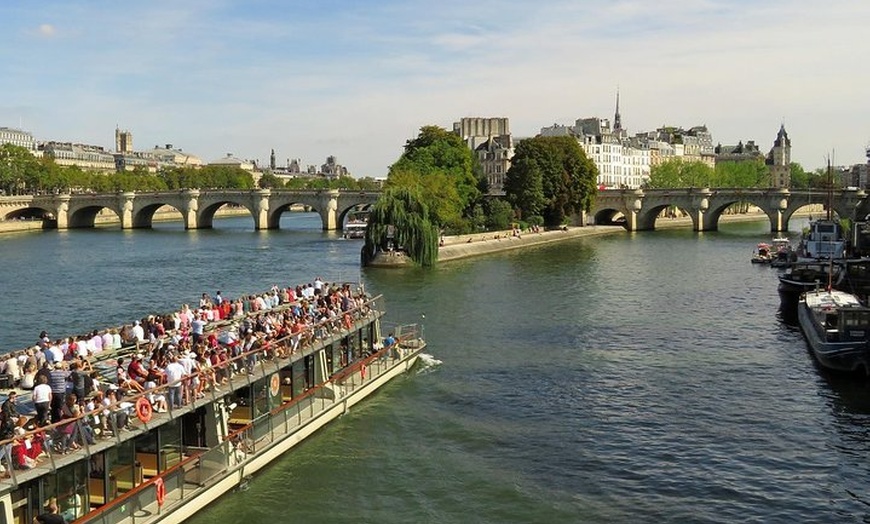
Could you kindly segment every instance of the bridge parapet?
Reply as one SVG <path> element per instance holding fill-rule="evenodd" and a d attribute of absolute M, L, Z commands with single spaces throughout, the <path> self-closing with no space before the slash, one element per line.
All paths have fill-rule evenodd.
<path fill-rule="evenodd" d="M 300 204 L 319 213 L 324 230 L 341 229 L 346 213 L 357 206 L 371 206 L 381 194 L 374 191 L 261 189 L 245 190 L 193 189 L 152 192 L 83 193 L 47 195 L 0 196 L 0 220 L 16 218 L 25 215 L 28 210 L 41 210 L 41 215 L 52 220 L 51 226 L 60 229 L 94 227 L 98 213 L 105 208 L 116 213 L 123 229 L 151 227 L 155 212 L 165 206 L 173 207 L 181 214 L 186 229 L 210 228 L 216 211 L 226 203 L 246 208 L 254 219 L 256 229 L 278 229 L 281 214 L 294 204 Z"/>
<path fill-rule="evenodd" d="M 732 205 L 739 202 L 749 203 L 761 209 L 769 219 L 772 232 L 787 231 L 791 216 L 799 209 L 809 204 L 826 204 L 828 197 L 827 191 L 805 191 L 775 188 L 767 189 L 723 188 L 668 188 L 670 189 L 600 190 L 591 212 L 597 224 L 621 213 L 625 218 L 625 227 L 630 231 L 654 229 L 656 221 L 664 209 L 673 206 L 683 210 L 692 219 L 694 231 L 708 231 L 717 230 L 720 217 Z M 861 218 L 870 212 L 870 203 L 864 190 L 849 189 L 833 192 L 833 210 L 839 216 L 849 218 Z"/>

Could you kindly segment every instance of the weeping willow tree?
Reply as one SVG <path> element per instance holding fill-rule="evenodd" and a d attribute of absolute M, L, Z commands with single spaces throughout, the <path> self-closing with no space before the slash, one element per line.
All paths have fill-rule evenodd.
<path fill-rule="evenodd" d="M 415 262 L 425 267 L 435 266 L 438 254 L 438 228 L 430 221 L 428 208 L 418 191 L 405 187 L 388 188 L 374 205 L 369 215 L 362 255 L 362 265 L 368 265 L 378 251 L 386 251 L 390 249 L 402 249 Z"/>

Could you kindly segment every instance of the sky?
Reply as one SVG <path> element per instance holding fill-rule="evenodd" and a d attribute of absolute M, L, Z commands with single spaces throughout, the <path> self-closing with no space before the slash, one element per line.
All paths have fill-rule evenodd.
<path fill-rule="evenodd" d="M 766 154 L 783 124 L 792 142 L 792 159 L 808 169 L 822 167 L 830 154 L 838 166 L 864 162 L 870 135 L 869 1 L 861 0 L 614 0 L 607 2 L 584 0 L 439 0 L 153 0 L 141 2 L 42 0 L 4 0 L 0 6 L 0 126 L 26 129 L 38 140 L 73 141 L 113 148 L 115 126 L 132 131 L 135 150 L 171 144 L 211 162 L 229 153 L 267 165 L 271 148 L 282 166 L 291 157 L 318 166 L 331 154 L 355 176 L 383 177 L 402 152 L 402 146 L 426 124 L 449 128 L 463 116 L 508 117 L 513 137 L 535 136 L 542 127 L 594 116 L 612 119 L 617 88 L 623 125 L 631 134 L 664 126 L 708 126 L 715 145 L 754 140 Z"/>

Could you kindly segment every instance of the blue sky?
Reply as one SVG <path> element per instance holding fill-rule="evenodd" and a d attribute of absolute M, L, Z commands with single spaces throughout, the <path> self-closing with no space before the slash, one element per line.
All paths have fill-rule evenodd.
<path fill-rule="evenodd" d="M 462 116 L 507 116 L 514 136 L 530 136 L 552 123 L 569 124 L 581 117 L 613 115 L 615 91 L 619 86 L 623 125 L 632 133 L 667 125 L 708 125 L 716 143 L 755 140 L 766 153 L 783 122 L 793 142 L 793 159 L 810 169 L 822 166 L 831 151 L 837 164 L 861 163 L 870 137 L 870 75 L 868 71 L 870 2 L 859 0 L 735 0 L 496 1 L 202 0 L 125 2 L 5 0 L 0 6 L 0 126 L 23 127 L 40 140 L 76 141 L 112 147 L 115 125 L 133 132 L 136 150 L 170 143 L 210 161 L 228 154 L 266 162 L 273 147 L 280 165 L 289 157 L 319 166 L 331 153 L 356 176 L 383 176 L 421 126 L 433 124 L 449 128 Z"/>

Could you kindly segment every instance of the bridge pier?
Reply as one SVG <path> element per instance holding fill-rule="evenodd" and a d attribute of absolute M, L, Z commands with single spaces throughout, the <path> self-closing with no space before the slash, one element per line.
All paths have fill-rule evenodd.
<path fill-rule="evenodd" d="M 135 226 L 133 222 L 133 214 L 135 194 L 134 192 L 124 192 L 119 195 L 119 208 L 121 211 L 119 218 L 121 223 L 121 229 L 133 229 Z"/>
<path fill-rule="evenodd" d="M 321 192 L 319 196 L 322 203 L 319 207 L 319 212 L 322 222 L 322 230 L 329 231 L 338 229 L 338 219 L 337 215 L 339 191 L 337 190 L 326 190 L 328 191 Z"/>
<path fill-rule="evenodd" d="M 65 230 L 69 229 L 69 205 L 71 198 L 71 194 L 62 194 L 57 197 L 59 202 L 55 210 L 55 215 L 57 227 L 58 230 Z"/>
<path fill-rule="evenodd" d="M 182 199 L 181 212 L 185 227 L 185 230 L 198 229 L 198 199 L 200 195 L 200 191 L 197 189 L 187 189 L 182 191 Z"/>
<path fill-rule="evenodd" d="M 268 189 L 261 189 L 255 193 L 253 199 L 254 199 L 253 206 L 255 214 L 254 218 L 255 228 L 257 231 L 270 229 L 269 218 L 269 214 L 271 190 L 267 188 Z"/>

